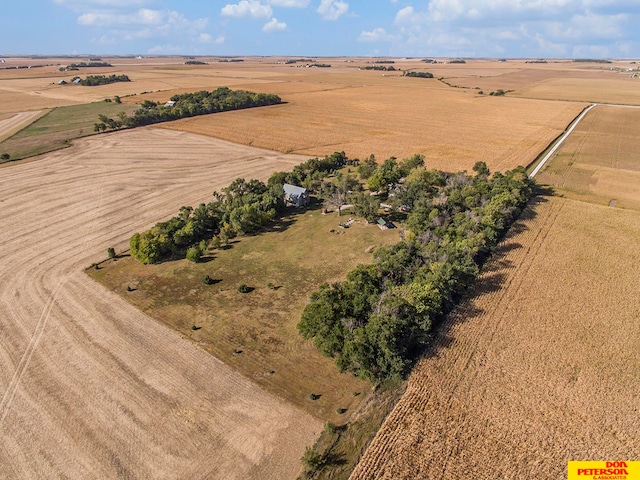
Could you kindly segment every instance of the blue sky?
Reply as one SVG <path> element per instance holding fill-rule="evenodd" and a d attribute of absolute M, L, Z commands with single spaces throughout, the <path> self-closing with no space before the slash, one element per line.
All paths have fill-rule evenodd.
<path fill-rule="evenodd" d="M 636 58 L 640 56 L 640 0 L 433 0 L 416 1 L 394 0 L 232 0 L 226 1 L 182 0 L 14 0 L 3 3 L 0 33 L 0 54 L 121 54 L 348 56 L 410 56 L 425 57 L 450 56 L 463 57 Z"/>

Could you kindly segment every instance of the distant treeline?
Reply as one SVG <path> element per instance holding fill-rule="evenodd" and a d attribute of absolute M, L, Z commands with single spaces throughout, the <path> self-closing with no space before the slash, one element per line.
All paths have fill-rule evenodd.
<path fill-rule="evenodd" d="M 165 122 L 187 117 L 254 107 L 272 105 L 282 103 L 281 97 L 273 94 L 257 93 L 241 90 L 232 90 L 227 87 L 220 87 L 211 92 L 205 91 L 175 95 L 170 98 L 171 102 L 163 104 L 148 100 L 143 101 L 140 108 L 135 111 L 130 117 L 123 112 L 118 115 L 118 119 L 105 119 L 100 115 L 100 122 L 95 124 L 94 131 L 104 131 L 108 129 L 117 129 L 125 127 L 129 128 Z"/>
<path fill-rule="evenodd" d="M 395 67 L 391 66 L 377 65 L 370 65 L 366 66 L 360 67 L 361 70 L 368 70 L 387 71 L 396 71 Z"/>
<path fill-rule="evenodd" d="M 490 177 L 485 162 L 478 162 L 474 168 L 475 176 L 459 173 L 453 174 L 421 168 L 417 160 L 404 182 L 393 187 L 394 198 L 410 211 L 406 224 L 409 230 L 404 239 L 394 245 L 380 247 L 374 251 L 374 263 L 357 267 L 348 274 L 345 281 L 324 285 L 312 295 L 310 304 L 305 308 L 298 329 L 305 338 L 311 339 L 324 355 L 334 358 L 339 369 L 373 381 L 406 375 L 413 364 L 433 341 L 435 324 L 458 303 L 479 274 L 480 267 L 532 196 L 535 184 L 521 167 L 503 174 L 497 173 Z M 378 176 L 386 177 L 398 167 L 393 158 L 377 167 L 386 170 Z"/>
<path fill-rule="evenodd" d="M 101 67 L 112 67 L 111 63 L 105 62 L 81 62 L 79 63 L 71 63 L 68 67 L 75 68 L 82 68 Z"/>
<path fill-rule="evenodd" d="M 434 77 L 432 73 L 428 72 L 415 72 L 411 71 L 413 72 L 406 72 L 405 71 L 404 76 L 410 77 L 427 78 L 432 78 Z"/>
<path fill-rule="evenodd" d="M 313 158 L 296 166 L 292 172 L 275 172 L 266 183 L 256 180 L 237 179 L 220 192 L 213 192 L 214 200 L 207 204 L 203 203 L 195 208 L 188 206 L 182 207 L 178 215 L 165 222 L 160 222 L 150 229 L 141 233 L 134 234 L 130 240 L 130 254 L 145 265 L 171 259 L 186 258 L 197 261 L 210 245 L 219 245 L 238 235 L 253 233 L 268 223 L 280 217 L 285 211 L 284 193 L 283 186 L 285 182 L 302 186 L 308 178 L 323 178 L 345 165 L 347 158 L 344 152 L 337 152 L 321 159 Z"/>
<path fill-rule="evenodd" d="M 96 86 L 103 85 L 120 82 L 129 82 L 131 81 L 127 75 L 117 75 L 113 74 L 108 76 L 104 75 L 92 75 L 88 76 L 84 79 L 80 79 L 79 84 L 85 86 Z"/>
<path fill-rule="evenodd" d="M 583 59 L 574 59 L 573 62 L 578 62 L 578 63 L 582 62 L 589 63 L 603 63 L 608 64 L 613 63 L 609 60 L 605 59 L 593 59 L 585 58 Z"/>
<path fill-rule="evenodd" d="M 207 65 L 207 63 L 203 61 L 193 60 L 188 60 L 183 63 L 186 65 Z"/>

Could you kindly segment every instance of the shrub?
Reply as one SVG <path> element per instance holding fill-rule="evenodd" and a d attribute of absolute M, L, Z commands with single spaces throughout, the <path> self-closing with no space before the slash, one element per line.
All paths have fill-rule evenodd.
<path fill-rule="evenodd" d="M 201 250 L 197 247 L 189 247 L 186 252 L 186 259 L 187 259 L 195 263 L 196 263 L 200 260 L 202 255 Z"/>
<path fill-rule="evenodd" d="M 320 467 L 324 462 L 323 456 L 317 452 L 315 450 L 313 447 L 307 447 L 303 456 L 302 461 L 306 468 L 313 471 Z"/>
<path fill-rule="evenodd" d="M 0 156 L 1 159 L 4 160 L 8 160 L 10 159 L 10 155 L 7 153 L 2 153 Z"/>
<path fill-rule="evenodd" d="M 209 275 L 206 275 L 203 280 L 203 283 L 206 285 L 211 285 L 215 282 L 214 281 Z"/>
<path fill-rule="evenodd" d="M 115 250 L 113 247 L 109 247 L 107 250 L 108 256 L 109 258 L 114 259 L 116 256 Z"/>
<path fill-rule="evenodd" d="M 238 288 L 238 291 L 241 293 L 247 293 L 251 292 L 252 289 L 245 284 L 241 284 Z"/>

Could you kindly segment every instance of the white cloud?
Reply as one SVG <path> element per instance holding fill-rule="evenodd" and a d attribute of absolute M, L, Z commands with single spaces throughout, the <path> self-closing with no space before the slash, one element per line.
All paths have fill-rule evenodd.
<path fill-rule="evenodd" d="M 273 15 L 273 11 L 269 5 L 263 5 L 260 1 L 252 0 L 242 0 L 237 4 L 228 4 L 221 8 L 221 15 L 230 17 L 241 18 L 249 17 L 252 18 L 271 18 Z"/>
<path fill-rule="evenodd" d="M 304 8 L 308 6 L 311 0 L 267 0 L 267 3 L 270 5 L 279 7 L 296 8 Z"/>
<path fill-rule="evenodd" d="M 267 33 L 269 33 L 286 30 L 287 25 L 283 22 L 280 22 L 274 17 L 267 23 L 263 26 L 262 30 Z"/>
<path fill-rule="evenodd" d="M 362 31 L 359 36 L 357 41 L 366 42 L 387 42 L 395 40 L 397 37 L 386 32 L 385 28 L 376 28 L 371 31 Z"/>
<path fill-rule="evenodd" d="M 210 34 L 206 33 L 201 33 L 198 37 L 198 41 L 201 43 L 211 43 L 213 39 L 213 38 Z"/>
<path fill-rule="evenodd" d="M 329 20 L 336 20 L 343 15 L 346 14 L 349 8 L 349 4 L 340 0 L 321 0 L 317 11 L 324 19 Z"/>
<path fill-rule="evenodd" d="M 214 44 L 223 44 L 225 42 L 226 38 L 224 35 L 219 35 L 215 40 Z"/>
<path fill-rule="evenodd" d="M 428 19 L 426 13 L 416 12 L 412 6 L 407 6 L 398 11 L 395 18 L 395 23 L 399 25 L 413 25 L 426 23 Z"/>
<path fill-rule="evenodd" d="M 128 14 L 104 13 L 86 13 L 79 16 L 77 20 L 80 25 L 96 27 L 108 27 L 134 25 L 138 25 L 155 26 L 159 27 L 166 26 L 200 29 L 207 25 L 208 19 L 198 19 L 194 21 L 188 21 L 180 12 L 141 9 L 136 12 Z"/>

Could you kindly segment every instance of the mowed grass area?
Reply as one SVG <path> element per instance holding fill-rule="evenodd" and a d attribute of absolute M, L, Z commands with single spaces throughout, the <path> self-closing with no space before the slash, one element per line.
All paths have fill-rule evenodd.
<path fill-rule="evenodd" d="M 406 393 L 389 416 L 353 474 L 351 479 L 475 478 L 479 479 L 506 478 L 564 478 L 568 459 L 599 460 L 603 458 L 638 458 L 640 451 L 640 422 L 637 385 L 640 381 L 640 276 L 637 266 L 640 261 L 640 213 L 631 210 L 615 209 L 559 197 L 542 197 L 522 218 L 485 268 L 471 298 L 454 311 L 444 323 L 436 347 L 416 366 L 409 380 Z"/>
<path fill-rule="evenodd" d="M 637 154 L 640 143 L 640 108 L 597 106 L 588 113 L 554 156 L 537 176 L 538 181 L 552 186 L 561 194 L 571 198 L 640 211 L 640 159 Z"/>
<path fill-rule="evenodd" d="M 91 276 L 151 316 L 163 322 L 259 384 L 322 420 L 341 424 L 346 421 L 371 389 L 371 384 L 348 374 L 340 374 L 332 359 L 323 357 L 312 344 L 301 337 L 296 327 L 311 293 L 323 283 L 341 280 L 358 264 L 372 262 L 370 247 L 397 242 L 399 238 L 398 230 L 383 231 L 358 219 L 349 229 L 342 229 L 337 225 L 349 218 L 345 213 L 340 217 L 335 213 L 323 215 L 318 207 L 293 214 L 274 226 L 271 230 L 257 235 L 234 240 L 229 248 L 216 251 L 198 265 L 185 260 L 146 266 L 129 257 L 102 262 L 100 270 L 88 269 Z M 237 290 L 243 283 L 254 290 L 244 294 Z M 207 274 L 217 283 L 205 286 L 203 280 Z M 319 399 L 311 400 L 310 394 L 320 395 Z M 336 409 L 347 409 L 339 414 Z"/>
<path fill-rule="evenodd" d="M 98 115 L 102 114 L 115 118 L 119 112 L 123 111 L 129 114 L 135 110 L 137 106 L 102 101 L 87 104 L 59 107 L 55 108 L 33 123 L 6 140 L 0 143 L 0 151 L 8 153 L 13 161 L 53 151 L 69 146 L 72 140 L 94 134 L 94 124 L 98 122 Z"/>

